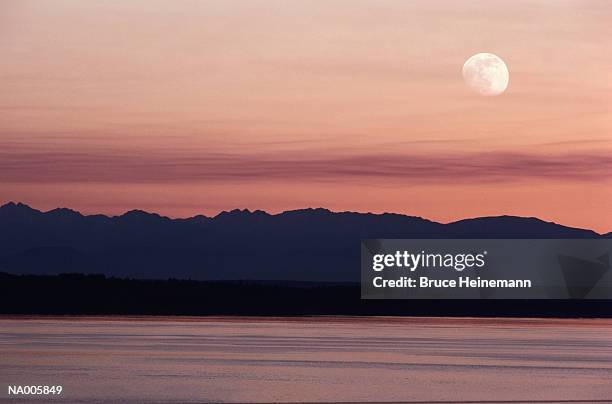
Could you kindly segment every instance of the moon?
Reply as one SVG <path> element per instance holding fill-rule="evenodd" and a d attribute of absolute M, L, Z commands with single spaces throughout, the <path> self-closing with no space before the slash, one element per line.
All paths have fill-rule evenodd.
<path fill-rule="evenodd" d="M 507 88 L 509 81 L 509 71 L 504 61 L 499 57 L 491 53 L 478 53 L 467 59 L 463 66 L 462 73 L 466 85 L 479 94 L 485 96 L 496 96 L 502 94 Z"/>

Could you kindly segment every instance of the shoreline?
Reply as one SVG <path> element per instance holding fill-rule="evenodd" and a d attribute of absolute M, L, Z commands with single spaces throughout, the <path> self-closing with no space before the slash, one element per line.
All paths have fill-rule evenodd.
<path fill-rule="evenodd" d="M 340 315 L 272 316 L 246 316 L 242 315 L 230 316 L 212 315 L 208 316 L 178 315 L 111 315 L 107 314 L 95 315 L 38 315 L 34 314 L 16 315 L 0 314 L 0 321 L 35 321 L 39 320 L 48 321 L 56 320 L 71 321 L 105 321 L 180 322 L 190 323 L 197 322 L 265 322 L 278 323 L 295 322 L 348 323 L 355 322 L 393 324 L 435 324 L 464 323 L 485 325 L 488 323 L 497 325 L 502 324 L 526 324 L 535 325 L 539 323 L 580 323 L 597 322 L 598 324 L 608 322 L 612 327 L 612 318 L 595 318 L 529 317 L 508 317 L 438 316 L 362 316 Z"/>

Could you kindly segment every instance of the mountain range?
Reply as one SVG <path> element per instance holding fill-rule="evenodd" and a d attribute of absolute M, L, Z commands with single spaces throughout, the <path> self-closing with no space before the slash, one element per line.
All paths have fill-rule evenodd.
<path fill-rule="evenodd" d="M 119 216 L 85 215 L 71 209 L 61 208 L 43 212 L 21 203 L 10 202 L 0 207 L 0 272 L 19 274 L 95 273 L 124 278 L 218 280 L 269 280 L 351 282 L 359 280 L 360 239 L 372 238 L 612 238 L 612 233 L 600 235 L 590 230 L 568 227 L 534 218 L 502 216 L 467 219 L 445 224 L 417 217 L 389 213 L 381 214 L 330 211 L 322 208 L 293 210 L 273 215 L 262 211 L 237 210 L 225 211 L 213 217 L 199 216 L 183 219 L 174 219 L 135 209 Z"/>

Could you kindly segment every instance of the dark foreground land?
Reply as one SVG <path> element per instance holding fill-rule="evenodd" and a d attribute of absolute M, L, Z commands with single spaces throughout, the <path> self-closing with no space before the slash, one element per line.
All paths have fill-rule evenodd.
<path fill-rule="evenodd" d="M 130 314 L 163 315 L 265 315 L 274 316 L 309 315 L 461 316 L 528 317 L 588 317 L 593 318 L 612 317 L 612 301 L 590 300 L 372 300 L 361 300 L 359 284 L 352 283 L 271 282 L 222 282 L 175 280 L 144 280 L 109 278 L 101 275 L 64 274 L 55 276 L 27 275 L 14 275 L 2 273 L 0 277 L 0 314 Z"/>

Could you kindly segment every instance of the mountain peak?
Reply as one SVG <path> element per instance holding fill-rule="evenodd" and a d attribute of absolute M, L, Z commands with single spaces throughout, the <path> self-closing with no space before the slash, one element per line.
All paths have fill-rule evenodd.
<path fill-rule="evenodd" d="M 1 206 L 0 205 L 0 209 L 8 209 L 23 208 L 32 209 L 27 205 L 20 202 L 19 202 L 10 201 L 5 204 Z"/>
<path fill-rule="evenodd" d="M 326 215 L 334 213 L 330 210 L 325 208 L 314 208 L 310 207 L 308 208 L 298 209 L 285 211 L 281 214 L 284 215 Z"/>
<path fill-rule="evenodd" d="M 521 238 L 529 237 L 530 234 L 538 235 L 538 237 L 549 237 L 556 238 L 561 233 L 569 231 L 576 232 L 576 236 L 588 237 L 599 236 L 597 233 L 591 230 L 576 228 L 544 220 L 534 217 L 529 217 L 506 215 L 499 216 L 488 216 L 465 219 L 453 222 L 447 224 L 448 227 L 460 233 L 464 232 L 472 234 L 482 234 L 490 237 L 501 236 L 517 236 Z"/>
<path fill-rule="evenodd" d="M 59 217 L 80 217 L 84 216 L 79 212 L 68 208 L 56 208 L 54 209 L 46 212 L 45 214 L 51 215 Z"/>
<path fill-rule="evenodd" d="M 214 217 L 215 219 L 220 218 L 230 218 L 251 217 L 265 217 L 270 216 L 266 211 L 258 210 L 252 211 L 248 209 L 234 209 L 230 211 L 223 211 Z"/>
<path fill-rule="evenodd" d="M 20 202 L 14 203 L 16 202 L 11 201 L 1 206 L 0 207 L 0 213 L 13 215 L 36 214 L 41 212 L 35 209 L 34 209 L 27 205 Z"/>
<path fill-rule="evenodd" d="M 116 218 L 123 219 L 164 219 L 169 220 L 169 218 L 155 213 L 146 212 L 146 211 L 138 209 L 129 210 Z"/>

